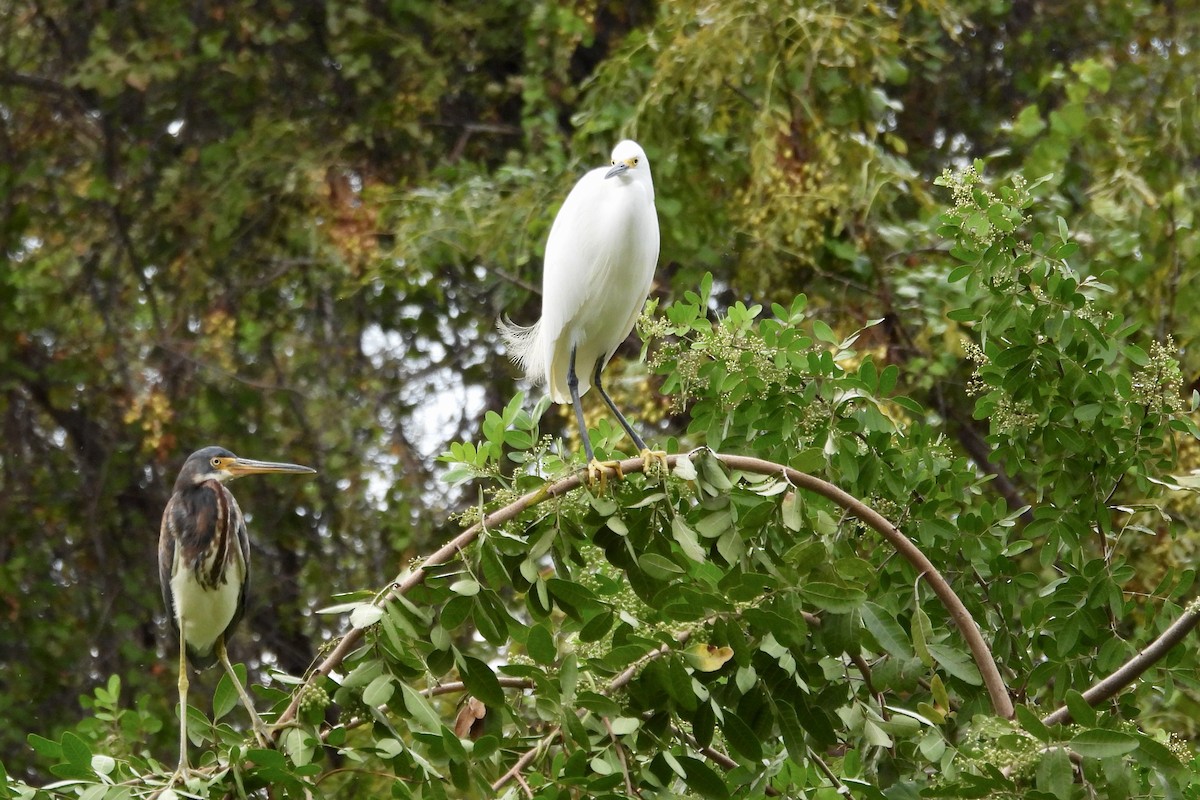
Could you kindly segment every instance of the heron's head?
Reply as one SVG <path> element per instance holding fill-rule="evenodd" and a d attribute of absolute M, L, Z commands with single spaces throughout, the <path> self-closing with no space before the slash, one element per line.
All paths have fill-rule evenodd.
<path fill-rule="evenodd" d="M 241 458 L 224 448 L 217 446 L 209 446 L 195 452 L 189 456 L 180 472 L 175 485 L 176 491 L 201 484 L 210 480 L 224 482 L 244 475 L 270 473 L 312 474 L 316 471 L 306 466 L 288 463 L 260 461 Z"/>
<path fill-rule="evenodd" d="M 624 140 L 617 144 L 611 154 L 611 167 L 605 175 L 606 179 L 621 175 L 641 176 L 650 177 L 650 165 L 644 150 L 635 142 L 631 140 Z"/>

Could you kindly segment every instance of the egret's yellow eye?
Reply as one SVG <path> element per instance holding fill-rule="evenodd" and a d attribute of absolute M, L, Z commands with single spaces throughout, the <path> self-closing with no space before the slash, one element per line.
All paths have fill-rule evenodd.
<path fill-rule="evenodd" d="M 211 458 L 211 463 L 213 467 L 218 468 L 221 466 L 221 458 L 217 457 Z"/>
<path fill-rule="evenodd" d="M 632 163 L 635 167 L 639 162 L 639 158 L 635 156 L 632 160 Z"/>

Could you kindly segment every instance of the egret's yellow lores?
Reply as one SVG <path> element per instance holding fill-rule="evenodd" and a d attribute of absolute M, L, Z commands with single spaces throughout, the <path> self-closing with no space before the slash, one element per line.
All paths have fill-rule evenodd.
<path fill-rule="evenodd" d="M 552 401 L 573 404 L 587 458 L 590 479 L 603 476 L 602 465 L 596 460 L 583 417 L 580 398 L 593 384 L 645 459 L 654 456 L 602 388 L 601 371 L 631 331 L 648 296 L 658 257 L 660 240 L 649 159 L 639 144 L 625 139 L 612 150 L 611 166 L 591 170 L 574 185 L 554 220 L 545 250 L 541 319 L 531 327 L 520 327 L 503 320 L 499 325 L 512 357 L 532 383 L 547 383 Z"/>

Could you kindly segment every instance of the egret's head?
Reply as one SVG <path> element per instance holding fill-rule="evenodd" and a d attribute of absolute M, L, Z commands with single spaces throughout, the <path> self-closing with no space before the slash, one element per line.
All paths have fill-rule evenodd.
<path fill-rule="evenodd" d="M 637 143 L 631 140 L 624 140 L 617 144 L 611 155 L 611 167 L 605 175 L 605 179 L 624 174 L 649 176 L 650 167 L 645 152 Z"/>
<path fill-rule="evenodd" d="M 224 448 L 216 446 L 210 446 L 194 452 L 186 461 L 177 479 L 175 487 L 176 491 L 201 484 L 210 480 L 224 482 L 243 475 L 266 473 L 316 473 L 312 468 L 294 464 L 274 462 L 259 461 L 241 458 Z"/>

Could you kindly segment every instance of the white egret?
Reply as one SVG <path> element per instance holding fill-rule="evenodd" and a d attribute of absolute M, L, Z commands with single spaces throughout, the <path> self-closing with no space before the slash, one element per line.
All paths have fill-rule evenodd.
<path fill-rule="evenodd" d="M 596 460 L 585 423 L 580 398 L 593 385 L 646 460 L 660 454 L 652 453 L 609 397 L 601 383 L 601 371 L 631 331 L 648 296 L 658 257 L 660 239 L 649 160 L 639 144 L 626 139 L 613 148 L 610 167 L 595 168 L 583 176 L 569 193 L 553 223 L 545 249 L 541 319 L 531 327 L 519 327 L 504 319 L 499 325 L 512 357 L 532 383 L 547 383 L 552 401 L 573 404 L 588 463 L 589 478 L 603 477 L 603 465 Z"/>

